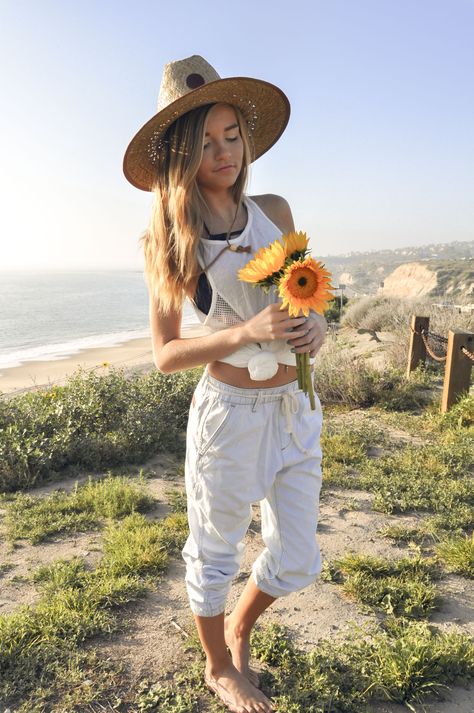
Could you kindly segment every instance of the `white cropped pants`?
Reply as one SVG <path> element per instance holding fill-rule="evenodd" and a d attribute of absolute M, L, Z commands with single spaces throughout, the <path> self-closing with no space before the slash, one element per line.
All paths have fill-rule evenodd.
<path fill-rule="evenodd" d="M 308 397 L 298 387 L 296 381 L 279 387 L 256 389 L 237 388 L 219 381 L 209 375 L 206 369 L 196 388 L 189 411 L 185 475 L 188 504 L 189 535 L 182 552 L 186 565 L 186 584 L 192 612 L 202 616 L 214 616 L 223 612 L 231 582 L 238 572 L 244 548 L 243 540 L 252 519 L 251 504 L 259 501 L 261 506 L 262 534 L 265 548 L 253 564 L 252 575 L 257 588 L 275 598 L 303 588 L 315 580 L 321 568 L 321 558 L 316 536 L 321 480 L 320 434 L 322 423 L 321 403 L 316 395 L 316 411 L 311 411 Z"/>

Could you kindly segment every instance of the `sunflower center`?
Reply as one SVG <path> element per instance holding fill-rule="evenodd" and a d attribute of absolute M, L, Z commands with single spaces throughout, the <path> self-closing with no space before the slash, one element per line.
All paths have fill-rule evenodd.
<path fill-rule="evenodd" d="M 293 297 L 303 299 L 311 298 L 318 289 L 318 277 L 312 269 L 307 267 L 298 267 L 293 273 L 288 281 L 288 290 Z"/>

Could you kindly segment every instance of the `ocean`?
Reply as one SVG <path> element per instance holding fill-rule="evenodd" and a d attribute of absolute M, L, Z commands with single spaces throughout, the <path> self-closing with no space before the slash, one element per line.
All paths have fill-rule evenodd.
<path fill-rule="evenodd" d="M 0 369 L 18 366 L 28 361 L 46 361 L 57 360 L 77 353 L 86 348 L 117 345 L 132 339 L 150 336 L 148 316 L 148 294 L 142 271 L 121 270 L 113 271 L 41 271 L 33 272 L 0 272 Z M 183 326 L 196 323 L 192 308 L 186 303 L 183 312 Z"/>

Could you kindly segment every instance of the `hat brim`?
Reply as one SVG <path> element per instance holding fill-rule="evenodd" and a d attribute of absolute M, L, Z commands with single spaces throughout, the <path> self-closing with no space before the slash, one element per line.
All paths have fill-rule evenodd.
<path fill-rule="evenodd" d="M 287 125 L 290 114 L 290 105 L 287 97 L 278 87 L 263 80 L 243 77 L 235 77 L 216 80 L 205 84 L 179 98 L 153 116 L 134 136 L 125 153 L 123 164 L 124 175 L 130 183 L 141 190 L 152 191 L 155 178 L 153 163 L 153 153 L 156 149 L 156 144 L 175 120 L 192 109 L 211 103 L 221 102 L 230 104 L 239 108 L 247 122 L 254 150 L 253 160 L 257 159 L 272 147 L 280 137 Z"/>

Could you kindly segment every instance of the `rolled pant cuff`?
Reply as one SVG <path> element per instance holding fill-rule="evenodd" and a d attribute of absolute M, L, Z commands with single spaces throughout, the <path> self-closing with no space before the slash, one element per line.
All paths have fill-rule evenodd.
<path fill-rule="evenodd" d="M 276 591 L 276 589 L 272 589 L 264 579 L 260 578 L 259 574 L 254 571 L 252 571 L 253 580 L 258 589 L 264 593 L 275 598 L 275 599 L 290 593 L 291 592 L 283 593 L 282 594 L 281 590 Z"/>

